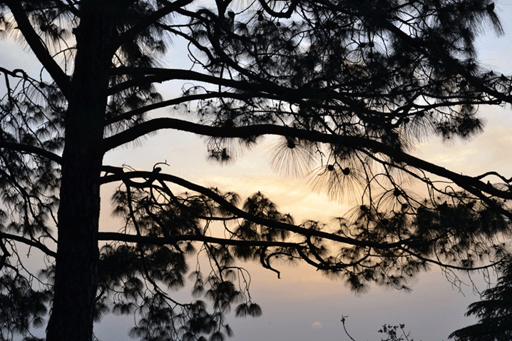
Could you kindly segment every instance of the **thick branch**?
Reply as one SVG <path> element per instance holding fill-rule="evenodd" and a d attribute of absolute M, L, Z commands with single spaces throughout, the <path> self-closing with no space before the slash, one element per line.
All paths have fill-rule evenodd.
<path fill-rule="evenodd" d="M 111 69 L 111 75 L 125 75 L 140 76 L 140 78 L 133 79 L 120 84 L 116 85 L 109 89 L 109 94 L 111 95 L 120 91 L 142 84 L 179 80 L 196 81 L 243 90 L 252 90 L 260 92 L 261 90 L 261 85 L 251 84 L 246 81 L 239 81 L 208 75 L 190 70 L 178 69 L 150 68 L 120 67 Z"/>
<path fill-rule="evenodd" d="M 401 241 L 394 243 L 382 243 L 367 241 L 363 241 L 317 230 L 304 228 L 299 226 L 252 215 L 231 204 L 220 195 L 209 189 L 172 175 L 152 172 L 136 171 L 124 173 L 120 171 L 113 175 L 109 175 L 102 178 L 102 184 L 118 181 L 123 181 L 128 182 L 130 186 L 141 187 L 151 186 L 151 182 L 157 178 L 161 181 L 168 181 L 202 194 L 215 201 L 225 209 L 237 216 L 257 224 L 293 232 L 303 236 L 314 236 L 351 245 L 384 249 L 389 249 L 408 244 L 408 241 Z M 151 179 L 139 184 L 133 182 L 131 178 L 136 178 Z"/>
<path fill-rule="evenodd" d="M 479 191 L 483 191 L 491 195 L 506 199 L 512 199 L 512 192 L 500 190 L 491 185 L 485 184 L 477 179 L 456 173 L 381 143 L 364 137 L 334 135 L 282 126 L 267 124 L 230 128 L 208 126 L 172 118 L 159 118 L 141 124 L 109 138 L 105 139 L 104 144 L 105 151 L 112 149 L 134 140 L 149 133 L 164 129 L 174 129 L 212 137 L 237 138 L 245 138 L 264 135 L 274 135 L 294 137 L 305 140 L 340 145 L 352 146 L 353 148 L 370 150 L 375 153 L 381 153 L 390 157 L 397 162 L 402 162 L 408 165 L 451 180 L 456 184 L 474 194 L 480 196 Z"/>
<path fill-rule="evenodd" d="M 35 154 L 48 159 L 56 163 L 61 164 L 63 159 L 58 155 L 38 147 L 30 145 L 8 142 L 0 141 L 0 148 L 10 149 Z"/>
<path fill-rule="evenodd" d="M 32 50 L 38 59 L 59 87 L 63 94 L 68 98 L 69 90 L 69 78 L 52 57 L 38 35 L 35 31 L 27 16 L 25 11 L 22 6 L 20 1 L 14 0 L 6 0 L 5 2 L 9 7 L 14 16 L 19 29 Z"/>
<path fill-rule="evenodd" d="M 275 246 L 280 247 L 301 248 L 303 247 L 298 243 L 271 241 L 250 241 L 221 238 L 199 235 L 184 235 L 160 237 L 145 236 L 111 232 L 99 232 L 98 236 L 98 240 L 111 241 L 121 241 L 131 243 L 147 244 L 158 245 L 175 244 L 180 241 L 197 241 L 224 245 L 245 246 L 256 246 L 271 247 Z"/>

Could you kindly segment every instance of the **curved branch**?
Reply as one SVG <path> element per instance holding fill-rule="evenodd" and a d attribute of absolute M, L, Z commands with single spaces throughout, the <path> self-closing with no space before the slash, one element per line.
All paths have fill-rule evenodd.
<path fill-rule="evenodd" d="M 208 93 L 192 95 L 180 97 L 169 100 L 163 101 L 138 108 L 111 118 L 111 119 L 106 120 L 106 125 L 113 124 L 150 111 L 162 108 L 181 104 L 185 102 L 189 102 L 201 100 L 226 98 L 242 100 L 247 99 L 247 94 L 234 93 L 225 91 L 220 92 L 208 92 Z M 270 99 L 274 98 L 277 99 L 277 97 L 272 97 L 267 94 L 259 93 L 252 93 L 251 96 L 256 97 L 261 96 Z"/>
<path fill-rule="evenodd" d="M 19 29 L 30 47 L 38 59 L 57 84 L 64 95 L 68 98 L 69 92 L 69 78 L 52 57 L 38 35 L 35 31 L 27 16 L 25 11 L 22 6 L 20 1 L 12 0 L 6 0 L 5 2 L 13 14 Z"/>
<path fill-rule="evenodd" d="M 335 135 L 289 127 L 266 124 L 229 128 L 208 126 L 172 118 L 158 118 L 141 124 L 108 138 L 104 140 L 104 149 L 107 151 L 132 141 L 148 133 L 164 129 L 174 129 L 212 137 L 237 138 L 245 138 L 264 135 L 275 135 L 293 137 L 310 141 L 340 145 L 353 146 L 354 148 L 370 150 L 374 153 L 381 153 L 388 156 L 398 163 L 404 163 L 450 180 L 462 188 L 483 199 L 481 191 L 505 199 L 512 199 L 512 192 L 500 190 L 479 180 L 469 176 L 459 174 L 381 143 L 364 137 Z"/>
<path fill-rule="evenodd" d="M 116 68 L 112 68 L 110 72 L 113 75 L 136 75 L 142 77 L 136 79 L 130 80 L 114 86 L 109 89 L 109 95 L 141 84 L 170 81 L 175 80 L 199 81 L 205 83 L 219 85 L 244 90 L 253 90 L 261 92 L 261 85 L 251 84 L 246 81 L 240 81 L 213 76 L 194 71 L 182 69 L 148 68 L 122 67 L 118 67 Z"/>
<path fill-rule="evenodd" d="M 134 178 L 155 179 L 162 181 L 168 181 L 202 194 L 207 196 L 235 215 L 259 225 L 263 225 L 296 233 L 303 236 L 314 236 L 351 245 L 355 245 L 365 247 L 372 247 L 380 249 L 388 249 L 412 243 L 408 241 L 403 241 L 392 243 L 382 243 L 367 241 L 363 241 L 338 235 L 317 230 L 304 228 L 299 226 L 252 215 L 237 207 L 230 203 L 217 193 L 209 189 L 173 175 L 160 173 L 137 171 L 128 172 L 126 173 L 120 171 L 115 173 L 117 174 L 104 176 L 101 180 L 102 184 L 118 181 L 123 181 L 127 182 L 132 186 L 144 187 L 151 186 L 152 180 L 147 180 L 143 183 L 136 184 L 130 179 Z"/>
<path fill-rule="evenodd" d="M 43 149 L 35 146 L 17 143 L 0 141 L 0 148 L 10 149 L 15 150 L 26 152 L 44 157 L 56 163 L 61 164 L 62 162 L 62 157 L 58 155 Z"/>
<path fill-rule="evenodd" d="M 402 248 L 403 251 L 423 261 L 434 264 L 440 266 L 444 268 L 449 268 L 449 269 L 465 271 L 481 270 L 486 269 L 497 266 L 498 265 L 504 261 L 504 259 L 501 259 L 493 263 L 477 267 L 469 267 L 471 268 L 466 267 L 446 264 L 440 261 L 439 261 L 429 258 L 424 257 L 417 253 L 411 251 L 411 250 L 404 248 Z"/>
<path fill-rule="evenodd" d="M 2 67 L 0 67 L 0 72 L 1 72 L 12 77 L 21 78 L 25 79 L 29 77 L 28 76 L 26 72 L 22 69 L 15 69 L 11 71 Z M 18 74 L 19 72 L 21 75 L 20 77 Z"/>
<path fill-rule="evenodd" d="M 290 18 L 293 13 L 294 12 L 296 7 L 299 2 L 298 0 L 292 0 L 291 4 L 286 11 L 280 12 L 275 11 L 267 4 L 265 0 L 259 0 L 259 2 L 263 9 L 272 16 L 274 17 L 283 18 Z"/>

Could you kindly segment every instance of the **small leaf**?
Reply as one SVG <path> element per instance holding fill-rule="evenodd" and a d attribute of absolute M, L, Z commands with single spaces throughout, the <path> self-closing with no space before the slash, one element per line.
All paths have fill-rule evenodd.
<path fill-rule="evenodd" d="M 224 341 L 224 336 L 220 331 L 216 331 L 210 336 L 209 341 Z"/>
<path fill-rule="evenodd" d="M 248 307 L 248 314 L 253 317 L 258 317 L 262 315 L 262 311 L 260 306 L 259 305 L 254 303 L 250 303 Z"/>
<path fill-rule="evenodd" d="M 235 316 L 238 317 L 245 317 L 248 313 L 248 305 L 245 303 L 241 303 L 243 304 L 238 305 L 235 311 Z"/>

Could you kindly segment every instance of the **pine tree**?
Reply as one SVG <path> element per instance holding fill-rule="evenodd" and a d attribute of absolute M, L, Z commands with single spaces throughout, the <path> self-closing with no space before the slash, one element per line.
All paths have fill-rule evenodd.
<path fill-rule="evenodd" d="M 42 72 L 33 76 L 25 70 L 1 68 L 4 94 L 0 103 L 0 259 L 1 339 L 11 339 L 18 333 L 30 340 L 30 325 L 44 325 L 43 317 L 50 310 L 46 341 L 93 339 L 93 321 L 108 311 L 139 316 L 131 335 L 144 340 L 221 340 L 232 333 L 223 316 L 234 303 L 237 316 L 262 314 L 258 305 L 251 300 L 242 270 L 235 261 L 251 259 L 278 273 L 277 262 L 305 262 L 332 277 L 341 278 L 355 291 L 364 291 L 369 283 L 404 289 L 408 279 L 433 264 L 451 268 L 472 269 L 482 260 L 485 267 L 503 256 L 504 247 L 494 242 L 496 234 L 508 234 L 511 213 L 504 202 L 511 198 L 508 179 L 492 171 L 475 177 L 458 174 L 412 155 L 414 143 L 433 133 L 448 139 L 471 137 L 483 129 L 477 107 L 510 101 L 511 79 L 480 68 L 473 43 L 477 31 L 489 24 L 500 34 L 500 23 L 490 0 L 451 1 L 425 0 L 258 1 L 245 3 L 217 1 L 206 4 L 192 0 L 0 0 L 0 29 L 27 46 L 42 65 Z M 314 168 L 313 188 L 326 191 L 333 199 L 343 199 L 351 191 L 356 199 L 351 214 L 332 223 L 314 221 L 296 222 L 260 192 L 243 201 L 234 193 L 205 187 L 167 173 L 159 166 L 143 171 L 102 163 L 106 152 L 158 131 L 180 130 L 208 137 L 207 152 L 214 161 L 232 161 L 231 143 L 253 146 L 266 134 L 282 138 L 271 165 L 279 172 L 300 176 Z M 116 183 L 119 187 L 112 197 L 114 213 L 125 218 L 125 228 L 118 233 L 105 232 L 99 225 L 100 186 Z M 47 266 L 37 274 L 28 273 L 18 256 L 19 244 L 43 252 Z M 181 69 L 160 66 L 171 43 L 186 45 L 191 68 Z M 193 279 L 195 302 L 177 302 L 163 288 L 182 288 L 187 275 Z M 417 198 L 399 181 L 404 175 L 423 185 L 429 193 L 426 199 Z M 188 271 L 197 251 L 208 255 L 212 268 L 207 271 Z M 182 83 L 182 95 L 168 99 L 158 91 Z M 211 233 L 211 223 L 224 221 L 222 238 Z M 156 109 L 174 110 L 175 115 L 164 115 Z"/>
<path fill-rule="evenodd" d="M 478 318 L 480 322 L 458 330 L 452 333 L 449 337 L 457 341 L 504 341 L 512 339 L 512 261 L 508 256 L 499 267 L 500 275 L 497 284 L 493 287 L 488 289 L 483 292 L 481 301 L 470 304 L 465 316 L 474 316 Z"/>

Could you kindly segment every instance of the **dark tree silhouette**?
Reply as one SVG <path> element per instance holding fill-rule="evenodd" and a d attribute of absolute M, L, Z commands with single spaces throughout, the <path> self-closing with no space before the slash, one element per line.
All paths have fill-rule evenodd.
<path fill-rule="evenodd" d="M 370 282 L 402 289 L 410 278 L 433 263 L 446 268 L 469 269 L 499 261 L 505 251 L 497 238 L 509 232 L 510 180 L 493 171 L 477 176 L 461 175 L 412 155 L 415 142 L 432 133 L 448 138 L 469 138 L 483 129 L 476 109 L 483 105 L 499 105 L 510 100 L 511 79 L 480 68 L 472 42 L 477 31 L 489 25 L 501 34 L 498 18 L 490 0 L 440 1 L 365 0 L 259 1 L 235 3 L 219 0 L 206 4 L 192 0 L 0 0 L 0 29 L 28 47 L 44 68 L 37 74 L 1 67 L 3 96 L 0 103 L 0 260 L 1 338 L 12 339 L 15 333 L 30 339 L 30 326 L 44 324 L 43 317 L 51 306 L 46 340 L 92 340 L 93 321 L 108 311 L 138 316 L 131 335 L 144 340 L 221 340 L 232 333 L 222 315 L 235 303 L 237 316 L 261 314 L 247 292 L 246 273 L 235 261 L 253 259 L 274 272 L 276 261 L 305 262 L 330 276 L 342 278 L 353 290 L 363 291 Z M 243 201 L 234 193 L 208 188 L 164 172 L 159 166 L 145 172 L 102 163 L 105 153 L 156 131 L 185 131 L 207 137 L 209 157 L 222 163 L 231 160 L 230 145 L 234 140 L 251 147 L 264 135 L 277 135 L 282 141 L 271 164 L 278 170 L 296 176 L 314 168 L 312 184 L 337 200 L 353 190 L 354 210 L 333 224 L 314 221 L 296 222 L 260 192 Z M 99 227 L 100 187 L 106 184 L 119 184 L 113 198 L 113 212 L 125 218 L 125 226 L 116 234 Z M 186 48 L 191 67 L 182 69 L 162 67 L 159 63 L 170 43 Z M 43 252 L 46 266 L 35 276 L 26 269 L 18 252 L 20 244 Z M 194 279 L 193 295 L 209 299 L 211 306 L 198 299 L 190 303 L 178 302 L 162 288 L 182 288 L 187 274 Z M 211 270 L 189 272 L 188 257 L 199 251 L 210 257 Z M 415 197 L 403 184 L 403 176 L 427 188 L 426 198 Z M 182 84 L 182 95 L 169 99 L 158 93 L 168 85 Z M 223 233 L 211 232 L 213 222 L 223 227 Z"/>
<path fill-rule="evenodd" d="M 503 341 L 512 339 L 512 260 L 509 256 L 498 268 L 500 275 L 497 284 L 493 287 L 486 290 L 482 293 L 482 300 L 469 305 L 466 316 L 474 316 L 480 319 L 478 323 L 458 330 L 452 333 L 449 337 L 457 341 Z"/>

